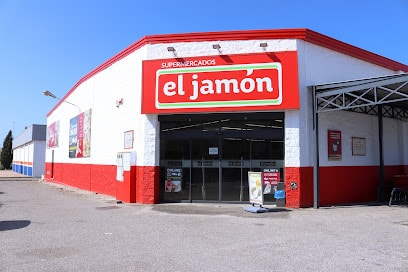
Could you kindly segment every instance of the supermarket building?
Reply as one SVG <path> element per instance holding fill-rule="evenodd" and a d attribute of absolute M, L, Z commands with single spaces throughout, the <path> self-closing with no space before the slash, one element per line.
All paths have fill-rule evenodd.
<path fill-rule="evenodd" d="M 275 203 L 274 190 L 285 190 L 285 206 L 290 207 L 304 207 L 374 201 L 384 198 L 394 176 L 406 174 L 408 162 L 408 114 L 406 102 L 408 98 L 408 66 L 307 29 L 266 30 L 195 33 L 145 36 L 80 79 L 53 109 L 47 114 L 47 139 L 45 180 L 113 196 L 122 201 L 149 204 L 164 202 L 248 202 L 248 172 L 274 173 L 274 178 L 265 182 L 271 189 L 263 192 L 265 203 Z"/>

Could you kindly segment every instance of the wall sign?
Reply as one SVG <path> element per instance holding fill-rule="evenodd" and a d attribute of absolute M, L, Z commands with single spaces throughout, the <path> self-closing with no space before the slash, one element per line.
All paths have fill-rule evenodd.
<path fill-rule="evenodd" d="M 91 108 L 87 111 L 81 113 L 70 120 L 69 139 L 69 158 L 90 157 L 91 126 Z"/>
<path fill-rule="evenodd" d="M 277 187 L 277 185 L 280 181 L 280 173 L 279 169 L 263 169 L 262 174 L 263 194 L 272 194 L 276 191 Z"/>
<path fill-rule="evenodd" d="M 352 155 L 355 156 L 365 156 L 366 154 L 366 139 L 364 138 L 352 137 Z"/>
<path fill-rule="evenodd" d="M 182 182 L 182 168 L 167 168 L 166 171 L 165 190 L 165 192 L 181 192 L 182 190 L 181 184 Z"/>
<path fill-rule="evenodd" d="M 331 161 L 338 161 L 342 160 L 342 146 L 341 135 L 341 131 L 328 130 L 328 160 Z"/>
<path fill-rule="evenodd" d="M 58 147 L 59 143 L 59 121 L 57 121 L 49 125 L 47 128 L 47 148 L 49 148 Z"/>
<path fill-rule="evenodd" d="M 125 131 L 124 134 L 124 149 L 129 149 L 133 148 L 134 131 L 132 130 L 128 131 Z"/>
<path fill-rule="evenodd" d="M 299 109 L 298 73 L 297 66 L 297 52 L 293 51 L 283 52 L 241 55 L 213 56 L 177 59 L 151 60 L 143 62 L 142 113 L 204 112 L 215 111 L 227 111 L 236 110 Z"/>

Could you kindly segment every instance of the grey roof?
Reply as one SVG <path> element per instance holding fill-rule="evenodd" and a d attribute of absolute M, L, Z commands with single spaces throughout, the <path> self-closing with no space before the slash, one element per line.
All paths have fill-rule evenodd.
<path fill-rule="evenodd" d="M 34 124 L 24 130 L 21 134 L 13 139 L 13 149 L 22 145 L 29 143 L 33 141 L 46 141 L 46 125 L 44 125 Z"/>

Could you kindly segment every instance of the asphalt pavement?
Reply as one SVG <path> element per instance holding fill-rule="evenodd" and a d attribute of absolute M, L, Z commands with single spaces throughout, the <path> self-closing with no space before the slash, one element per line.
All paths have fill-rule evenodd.
<path fill-rule="evenodd" d="M 408 272 L 408 207 L 373 203 L 369 205 L 357 205 L 300 209 L 289 209 L 270 206 L 271 212 L 257 214 L 243 211 L 248 204 L 188 203 L 147 205 L 118 203 L 114 198 L 57 184 L 47 183 L 40 180 L 18 176 L 10 177 L 0 172 L 0 271 L 182 271 L 385 271 Z"/>

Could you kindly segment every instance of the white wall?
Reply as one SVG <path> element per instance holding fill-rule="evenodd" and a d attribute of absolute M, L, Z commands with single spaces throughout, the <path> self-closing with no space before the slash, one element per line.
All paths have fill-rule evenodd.
<path fill-rule="evenodd" d="M 354 58 L 338 52 L 333 51 L 298 39 L 299 82 L 300 83 L 301 109 L 298 116 L 299 120 L 300 154 L 300 166 L 309 166 L 314 165 L 315 155 L 315 146 L 313 126 L 313 114 L 312 91 L 309 87 L 317 84 L 321 84 L 387 75 L 393 74 L 397 72 Z M 333 113 L 323 113 L 319 114 L 319 118 L 320 158 L 327 157 L 327 130 L 328 126 L 335 127 L 334 122 L 343 123 L 346 131 L 348 127 L 354 127 L 354 133 L 364 135 L 369 131 L 377 129 L 377 121 L 368 123 L 374 127 L 367 128 L 365 122 L 373 117 L 364 116 L 344 115 L 344 112 L 337 111 Z M 358 165 L 372 165 L 374 162 L 370 155 L 362 158 L 358 158 Z M 354 165 L 356 158 L 352 158 L 350 162 L 346 156 L 341 163 L 327 163 L 337 165 Z M 351 146 L 345 145 L 346 149 Z"/>
<path fill-rule="evenodd" d="M 146 166 L 159 165 L 159 125 L 156 115 L 141 115 L 142 67 L 142 60 L 175 58 L 174 53 L 166 51 L 168 46 L 173 46 L 177 57 L 184 57 L 260 53 L 265 51 L 258 45 L 262 42 L 268 42 L 267 52 L 273 52 L 298 50 L 299 72 L 299 84 L 301 107 L 300 111 L 285 111 L 285 166 L 310 166 L 314 164 L 314 140 L 312 106 L 312 95 L 309 86 L 325 83 L 391 74 L 393 71 L 367 63 L 334 51 L 299 40 L 255 40 L 251 41 L 228 41 L 188 42 L 169 44 L 148 44 L 127 56 L 81 84 L 66 100 L 79 106 L 82 112 L 92 108 L 91 135 L 91 156 L 87 158 L 69 158 L 69 120 L 80 113 L 76 107 L 64 102 L 47 118 L 47 125 L 60 120 L 59 147 L 55 148 L 54 162 L 116 165 L 116 152 L 136 151 L 137 165 Z M 320 114 L 321 134 L 327 133 L 327 129 L 333 126 L 332 121 L 342 117 L 338 125 L 343 132 L 346 141 L 353 131 L 357 138 L 367 134 L 367 145 L 373 146 L 365 158 L 344 157 L 343 164 L 352 165 L 347 159 L 362 165 L 373 164 L 377 158 L 374 137 L 369 134 L 375 131 L 377 123 L 367 116 L 352 116 L 357 123 L 350 125 L 350 116 L 337 112 L 333 114 Z M 132 150 L 124 150 L 124 131 L 134 130 L 134 145 Z M 407 125 L 398 124 L 395 128 L 398 132 L 398 141 L 402 142 L 402 136 L 408 136 Z M 51 149 L 46 150 L 46 161 L 51 162 Z M 117 109 L 116 100 L 124 98 L 124 104 Z M 221 53 L 211 47 L 216 43 L 221 44 Z M 406 158 L 408 153 L 406 149 L 398 158 Z M 365 125 L 364 129 L 359 125 L 362 121 Z M 395 152 L 391 146 L 388 152 Z M 325 154 L 322 146 L 321 157 Z M 343 143 L 344 148 L 349 143 Z M 393 125 L 386 122 L 386 126 Z M 396 142 L 392 138 L 389 142 Z"/>
<path fill-rule="evenodd" d="M 379 165 L 379 142 L 378 117 L 364 114 L 341 111 L 337 111 L 319 114 L 319 132 L 320 166 L 362 166 Z M 404 134 L 406 137 L 408 131 L 407 124 L 395 119 L 387 118 L 383 118 L 383 152 L 385 165 L 396 165 L 407 164 L 407 148 L 404 144 Z M 327 130 L 339 130 L 342 134 L 342 161 L 328 161 L 327 142 Z M 366 138 L 366 156 L 352 156 L 352 137 Z"/>
<path fill-rule="evenodd" d="M 134 138 L 133 149 L 126 149 L 126 151 L 136 151 L 142 149 L 144 136 L 140 123 L 144 121 L 139 114 L 141 106 L 141 80 L 142 74 L 141 61 L 144 56 L 144 50 L 138 50 L 109 67 L 81 84 L 67 97 L 67 101 L 71 102 L 79 106 L 82 112 L 92 109 L 91 126 L 91 149 L 89 158 L 69 158 L 69 125 L 70 119 L 78 115 L 80 112 L 77 108 L 67 103 L 63 103 L 47 118 L 47 126 L 58 120 L 60 121 L 59 146 L 55 148 L 54 161 L 63 163 L 116 165 L 116 156 L 117 152 L 125 151 L 124 146 L 124 131 L 134 130 Z M 46 161 L 50 163 L 51 159 L 52 149 L 47 149 L 46 154 Z M 116 100 L 123 98 L 123 105 L 116 107 Z"/>
<path fill-rule="evenodd" d="M 222 54 L 260 53 L 265 51 L 258 45 L 262 42 L 268 42 L 267 50 L 272 52 L 295 50 L 296 40 L 255 40 L 251 41 L 201 42 L 188 42 L 172 44 L 154 44 L 144 46 L 81 84 L 65 99 L 79 106 L 82 112 L 92 108 L 91 133 L 91 156 L 87 158 L 69 158 L 69 121 L 81 112 L 76 107 L 64 102 L 47 118 L 47 126 L 58 120 L 60 121 L 59 146 L 55 148 L 54 162 L 112 165 L 116 165 L 116 153 L 123 151 L 136 151 L 137 165 L 142 166 L 159 165 L 159 124 L 156 115 L 141 115 L 142 65 L 142 60 L 175 58 L 173 53 L 167 51 L 167 46 L 175 46 L 177 57 L 185 57 L 219 55 L 221 53 L 211 47 L 215 43 L 220 43 Z M 134 148 L 130 150 L 124 150 L 123 145 L 124 131 L 134 130 Z M 52 150 L 47 148 L 46 155 L 46 161 L 51 162 Z M 117 109 L 114 101 L 124 98 L 124 104 Z"/>

